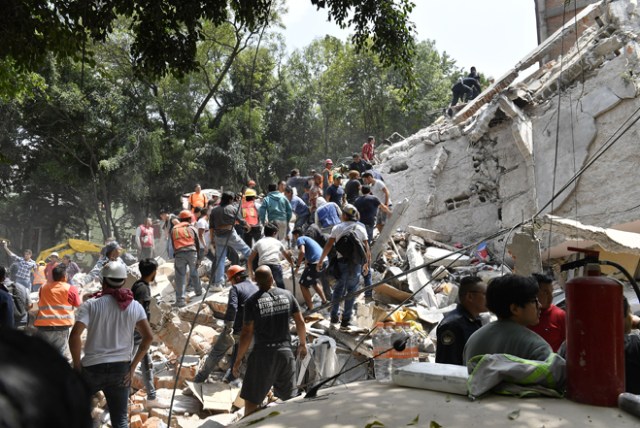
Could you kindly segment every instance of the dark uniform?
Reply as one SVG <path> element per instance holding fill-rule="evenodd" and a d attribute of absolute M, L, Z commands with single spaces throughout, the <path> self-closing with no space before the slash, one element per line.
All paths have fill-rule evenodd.
<path fill-rule="evenodd" d="M 441 363 L 459 365 L 467 365 L 463 358 L 463 352 L 466 342 L 473 333 L 482 327 L 481 320 L 472 316 L 461 304 L 458 304 L 456 309 L 446 314 L 444 318 L 437 327 L 437 332 L 436 362 Z"/>

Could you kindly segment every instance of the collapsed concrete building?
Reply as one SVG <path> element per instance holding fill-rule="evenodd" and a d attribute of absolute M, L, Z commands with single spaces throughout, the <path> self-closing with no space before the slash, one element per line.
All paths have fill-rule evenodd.
<path fill-rule="evenodd" d="M 552 214 L 577 220 L 584 224 L 639 232 L 640 188 L 633 185 L 640 180 L 637 121 L 640 117 L 640 8 L 635 0 L 598 1 L 586 7 L 475 99 L 456 111 L 450 120 L 442 118 L 431 126 L 393 145 L 381 154 L 381 170 L 395 200 L 408 199 L 408 205 L 395 227 L 403 228 L 410 225 L 436 230 L 456 242 L 471 243 L 545 214 Z M 520 74 L 565 43 L 583 27 L 576 44 L 565 55 L 545 64 L 532 74 L 519 80 Z M 508 237 L 504 234 L 489 243 L 493 250 L 501 252 Z M 552 236 L 551 246 L 562 243 L 563 237 Z"/>

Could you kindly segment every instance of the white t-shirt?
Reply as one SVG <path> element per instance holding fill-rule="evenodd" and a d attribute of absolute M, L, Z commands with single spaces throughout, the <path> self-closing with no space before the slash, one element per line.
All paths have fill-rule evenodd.
<path fill-rule="evenodd" d="M 386 189 L 386 185 L 380 180 L 376 180 L 374 184 L 370 186 L 371 192 L 373 195 L 377 197 L 382 204 L 385 204 L 386 198 L 386 196 L 384 192 L 384 189 Z M 391 205 L 391 199 L 389 196 L 388 204 L 385 205 Z"/>
<path fill-rule="evenodd" d="M 134 341 L 134 330 L 138 321 L 147 319 L 144 309 L 137 301 L 133 300 L 125 310 L 121 310 L 114 297 L 107 295 L 101 297 L 88 300 L 79 307 L 76 316 L 76 321 L 85 325 L 87 329 L 87 335 L 82 362 L 83 366 L 91 366 L 104 363 L 117 362 L 127 362 L 131 360 Z"/>
<path fill-rule="evenodd" d="M 352 229 L 355 229 L 355 233 L 362 242 L 367 242 L 367 234 L 365 226 L 359 222 L 348 221 L 335 225 L 332 230 L 331 229 L 330 238 L 334 238 L 336 242 L 347 232 Z"/>
<path fill-rule="evenodd" d="M 204 239 L 204 242 L 202 246 L 204 248 L 208 248 L 210 244 L 210 234 L 209 223 L 208 218 L 202 217 L 197 221 L 196 225 L 196 229 L 204 229 L 203 235 Z"/>
<path fill-rule="evenodd" d="M 264 237 L 255 243 L 252 250 L 257 252 L 259 258 L 258 265 L 273 264 L 279 264 L 281 251 L 286 251 L 281 241 L 273 237 Z"/>

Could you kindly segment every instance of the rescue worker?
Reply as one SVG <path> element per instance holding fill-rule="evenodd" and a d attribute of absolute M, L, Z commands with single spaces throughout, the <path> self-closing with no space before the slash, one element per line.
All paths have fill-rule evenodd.
<path fill-rule="evenodd" d="M 295 357 L 291 348 L 291 337 L 289 325 L 290 317 L 294 320 L 299 341 L 297 353 L 302 360 L 307 354 L 305 324 L 297 301 L 289 291 L 272 287 L 273 279 L 270 269 L 266 266 L 262 266 L 255 270 L 259 291 L 249 298 L 245 305 L 244 322 L 241 333 L 237 356 L 232 371 L 234 376 L 238 377 L 241 363 L 253 339 L 254 343 L 253 350 L 249 356 L 246 372 L 240 395 L 245 401 L 245 415 L 249 415 L 257 410 L 272 387 L 276 396 L 285 401 L 297 395 Z"/>
<path fill-rule="evenodd" d="M 438 326 L 436 332 L 437 337 L 436 358 L 437 363 L 460 365 L 466 365 L 463 356 L 464 346 L 471 335 L 483 326 L 479 314 L 486 311 L 486 287 L 481 278 L 474 276 L 468 276 L 461 279 L 458 294 L 458 304 L 454 310 L 446 314 Z"/>
<path fill-rule="evenodd" d="M 333 177 L 333 183 L 329 186 L 325 192 L 325 199 L 329 202 L 334 202 L 340 207 L 344 206 L 345 194 L 344 190 L 342 186 L 342 175 L 336 173 Z"/>
<path fill-rule="evenodd" d="M 171 232 L 171 236 L 175 262 L 175 284 L 176 296 L 175 307 L 183 307 L 186 305 L 185 298 L 185 286 L 187 271 L 188 267 L 190 278 L 189 283 L 194 289 L 196 297 L 202 295 L 202 289 L 197 268 L 200 261 L 200 242 L 198 238 L 198 233 L 195 228 L 191 223 L 192 213 L 186 209 L 180 212 L 178 217 L 180 222 L 174 226 Z"/>
<path fill-rule="evenodd" d="M 488 284 L 486 298 L 487 308 L 497 316 L 498 320 L 484 326 L 471 335 L 466 343 L 463 353 L 463 360 L 465 365 L 471 357 L 478 355 L 504 353 L 525 359 L 544 361 L 553 352 L 548 343 L 537 334 L 527 328 L 539 322 L 540 306 L 537 296 L 539 287 L 537 283 L 533 278 L 509 274 L 494 279 Z"/>
<path fill-rule="evenodd" d="M 72 285 L 76 285 L 74 284 L 73 279 L 75 275 L 81 272 L 81 270 L 77 263 L 73 262 L 69 254 L 65 254 L 62 258 L 62 262 L 66 267 L 66 272 L 67 282 Z"/>
<path fill-rule="evenodd" d="M 226 312 L 224 317 L 225 325 L 224 329 L 211 349 L 203 365 L 194 378 L 194 382 L 199 383 L 205 382 L 212 371 L 217 367 L 218 363 L 226 354 L 229 347 L 233 346 L 233 351 L 230 362 L 230 368 L 234 366 L 238 350 L 238 340 L 243 324 L 245 305 L 249 298 L 258 291 L 258 287 L 248 279 L 248 276 L 245 268 L 238 265 L 232 265 L 227 271 L 227 279 L 232 285 L 229 294 Z M 235 379 L 230 369 L 225 376 L 224 381 L 229 382 Z"/>
<path fill-rule="evenodd" d="M 45 274 L 46 263 L 43 261 L 39 261 L 36 269 L 34 269 L 33 277 L 33 281 L 31 291 L 37 291 L 47 282 Z"/>
<path fill-rule="evenodd" d="M 188 199 L 189 209 L 193 210 L 195 207 L 204 208 L 207 206 L 207 199 L 206 194 L 202 193 L 200 184 L 196 184 L 194 193 L 191 194 Z"/>
<path fill-rule="evenodd" d="M 308 225 L 310 216 L 310 212 L 309 208 L 300 197 L 296 196 L 292 187 L 288 186 L 285 189 L 285 196 L 289 201 L 292 208 L 292 212 L 296 217 L 295 224 L 294 228 L 304 228 Z"/>
<path fill-rule="evenodd" d="M 256 206 L 255 201 L 257 194 L 254 189 L 246 189 L 242 202 L 242 213 L 243 217 L 250 229 L 244 233 L 243 240 L 250 248 L 255 240 L 256 243 L 261 237 L 262 231 L 259 219 L 258 210 Z"/>
<path fill-rule="evenodd" d="M 258 266 L 265 265 L 269 267 L 277 287 L 284 289 L 285 287 L 282 268 L 280 264 L 281 259 L 284 258 L 293 266 L 293 260 L 281 241 L 276 238 L 278 231 L 278 226 L 274 223 L 267 223 L 264 228 L 264 237 L 257 242 L 253 247 L 247 262 L 249 276 L 254 280 L 253 269 L 253 262 L 258 256 Z"/>
<path fill-rule="evenodd" d="M 323 233 L 330 233 L 333 226 L 340 223 L 342 212 L 338 204 L 332 202 L 328 202 L 320 196 L 317 201 L 317 208 L 314 216 L 316 225 L 321 229 Z"/>
<path fill-rule="evenodd" d="M 259 209 L 259 218 L 261 223 L 264 224 L 267 222 L 275 223 L 278 227 L 278 233 L 277 237 L 281 242 L 286 240 L 288 224 L 292 217 L 292 209 L 290 203 L 283 193 L 278 192 L 276 184 L 269 184 L 268 187 L 269 192 L 263 201 Z"/>
<path fill-rule="evenodd" d="M 66 266 L 63 264 L 59 264 L 52 270 L 52 281 L 47 283 L 39 289 L 38 311 L 34 323 L 37 330 L 37 335 L 44 339 L 60 352 L 60 354 L 68 358 L 70 357 L 68 345 L 70 330 L 74 323 L 74 308 L 80 306 L 81 302 L 77 287 L 69 284 L 66 280 Z"/>
<path fill-rule="evenodd" d="M 80 372 L 89 386 L 92 394 L 102 390 L 105 396 L 110 414 L 111 424 L 114 428 L 125 428 L 129 426 L 128 407 L 130 384 L 136 368 L 148 350 L 153 338 L 153 334 L 143 307 L 133 299 L 132 291 L 123 287 L 128 275 L 126 266 L 118 261 L 109 261 L 101 271 L 102 291 L 95 297 L 84 302 L 78 310 L 76 320 L 70 335 L 69 344 L 72 356 L 74 369 Z M 134 342 L 134 330 L 138 330 L 142 338 L 135 356 L 131 359 Z M 87 330 L 84 352 L 82 359 L 82 333 Z"/>
<path fill-rule="evenodd" d="M 294 275 L 297 275 L 298 271 L 303 260 L 305 261 L 305 267 L 299 281 L 304 300 L 309 310 L 313 309 L 313 304 L 310 289 L 312 286 L 321 299 L 322 304 L 328 303 L 323 289 L 319 286 L 318 281 L 324 273 L 325 265 L 322 269 L 322 273 L 317 271 L 317 264 L 323 249 L 314 239 L 303 235 L 302 229 L 293 229 L 292 236 L 299 250 L 298 257 L 295 267 Z"/>

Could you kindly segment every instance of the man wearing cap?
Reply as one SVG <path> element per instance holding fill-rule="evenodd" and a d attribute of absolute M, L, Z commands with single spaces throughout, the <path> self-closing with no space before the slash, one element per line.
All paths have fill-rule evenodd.
<path fill-rule="evenodd" d="M 32 280 L 33 274 L 37 266 L 36 262 L 32 258 L 32 251 L 28 249 L 24 250 L 23 257 L 18 256 L 9 250 L 7 242 L 3 240 L 2 244 L 11 262 L 16 264 L 17 268 L 14 281 L 25 288 L 30 292 L 31 290 Z"/>
<path fill-rule="evenodd" d="M 354 153 L 352 157 L 353 161 L 349 166 L 349 171 L 354 170 L 358 171 L 361 175 L 366 171 L 372 168 L 372 165 L 368 162 L 363 159 L 359 153 Z"/>
<path fill-rule="evenodd" d="M 175 284 L 176 296 L 175 307 L 184 307 L 186 304 L 184 295 L 187 270 L 188 266 L 190 277 L 189 284 L 194 287 L 196 297 L 202 295 L 202 289 L 197 268 L 202 256 L 200 249 L 201 245 L 197 231 L 191 223 L 192 214 L 189 210 L 184 210 L 179 213 L 179 218 L 180 222 L 174 226 L 171 232 L 171 236 L 174 253 L 175 265 Z"/>
<path fill-rule="evenodd" d="M 232 285 L 229 294 L 227 308 L 224 318 L 225 326 L 222 332 L 219 336 L 215 344 L 211 349 L 202 367 L 195 377 L 194 382 L 200 383 L 205 382 L 211 372 L 217 367 L 218 363 L 226 354 L 230 346 L 234 347 L 229 367 L 233 367 L 236 359 L 238 348 L 237 344 L 243 324 L 245 302 L 258 291 L 258 287 L 248 279 L 248 276 L 245 268 L 238 265 L 231 265 L 227 271 L 227 279 Z M 225 376 L 224 381 L 231 381 L 235 379 L 230 369 Z"/>
<path fill-rule="evenodd" d="M 379 199 L 382 205 L 391 210 L 392 204 L 389 191 L 385 184 L 380 180 L 375 179 L 371 171 L 366 171 L 362 176 L 364 183 L 368 185 L 371 190 L 371 194 Z M 383 210 L 378 210 L 376 221 L 376 227 L 380 233 L 387 219 L 387 211 Z"/>
<path fill-rule="evenodd" d="M 342 222 L 333 228 L 317 264 L 317 270 L 321 271 L 325 259 L 331 250 L 335 243 L 352 230 L 365 249 L 366 261 L 362 266 L 349 263 L 343 254 L 338 253 L 337 266 L 339 273 L 339 278 L 333 290 L 332 300 L 333 304 L 331 311 L 331 324 L 337 324 L 340 320 L 340 304 L 344 296 L 352 293 L 356 291 L 358 287 L 361 274 L 367 275 L 369 270 L 369 265 L 371 261 L 371 256 L 367 238 L 367 233 L 363 224 L 359 222 L 359 214 L 357 210 L 353 205 L 348 204 L 343 207 L 342 214 Z M 355 301 L 355 296 L 344 300 L 344 311 L 342 315 L 341 329 L 348 329 Z"/>
<path fill-rule="evenodd" d="M 326 189 L 325 194 L 325 198 L 327 202 L 331 202 L 336 203 L 341 208 L 344 204 L 344 197 L 345 193 L 343 188 L 341 184 L 342 180 L 342 175 L 338 174 L 333 176 L 333 183 Z"/>
<path fill-rule="evenodd" d="M 333 173 L 332 169 L 333 167 L 333 163 L 331 159 L 326 159 L 325 163 L 325 167 L 323 171 L 322 172 L 323 181 L 322 182 L 322 187 L 323 193 L 324 195 L 331 184 L 332 186 L 333 180 Z"/>
<path fill-rule="evenodd" d="M 369 136 L 366 142 L 363 144 L 362 149 L 362 159 L 367 162 L 372 163 L 374 162 L 375 148 L 374 149 L 375 143 L 375 139 L 373 136 Z"/>
<path fill-rule="evenodd" d="M 56 252 L 52 252 L 49 256 L 49 261 L 46 266 L 45 269 L 45 277 L 48 282 L 49 282 L 53 281 L 52 275 L 52 271 L 60 262 L 59 254 Z"/>
<path fill-rule="evenodd" d="M 34 324 L 37 330 L 37 334 L 58 350 L 61 355 L 68 357 L 69 353 L 68 348 L 69 333 L 74 321 L 74 308 L 79 306 L 81 303 L 77 288 L 69 284 L 66 277 L 66 266 L 63 264 L 59 264 L 52 270 L 52 280 L 41 287 L 39 291 L 38 312 L 35 319 Z"/>
<path fill-rule="evenodd" d="M 90 387 L 91 394 L 102 390 L 106 398 L 111 420 L 111 425 L 115 428 L 128 428 L 128 405 L 130 385 L 135 369 L 147 352 L 153 338 L 153 334 L 143 307 L 134 299 L 131 291 L 123 287 L 127 277 L 126 265 L 118 261 L 109 261 L 100 272 L 102 291 L 93 298 L 83 303 L 78 310 L 76 320 L 70 335 L 69 342 L 74 368 L 80 372 Z M 142 337 L 136 355 L 131 359 L 134 342 L 134 330 L 138 330 Z M 81 335 L 87 330 L 83 359 L 81 359 L 82 343 Z"/>
<path fill-rule="evenodd" d="M 276 184 L 269 184 L 268 187 L 269 192 L 264 199 L 262 204 L 259 209 L 259 219 L 262 224 L 269 222 L 275 223 L 278 227 L 278 233 L 277 238 L 281 241 L 286 240 L 288 224 L 292 217 L 292 209 L 290 203 L 283 193 L 278 192 Z"/>
<path fill-rule="evenodd" d="M 257 410 L 272 387 L 276 396 L 285 401 L 297 395 L 295 357 L 291 347 L 291 337 L 289 325 L 290 317 L 294 320 L 299 341 L 297 352 L 301 359 L 307 356 L 305 324 L 297 301 L 289 291 L 273 287 L 273 278 L 268 267 L 262 266 L 256 270 L 256 279 L 260 290 L 249 298 L 245 305 L 245 314 L 237 357 L 232 370 L 234 376 L 238 376 L 241 362 L 253 339 L 254 346 L 249 358 L 240 396 L 245 400 L 245 416 Z"/>

